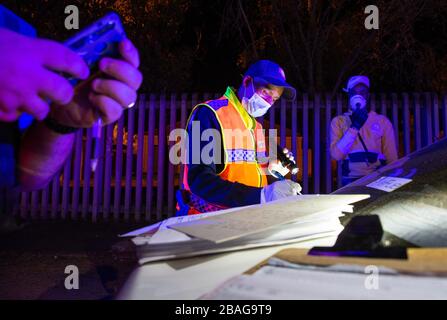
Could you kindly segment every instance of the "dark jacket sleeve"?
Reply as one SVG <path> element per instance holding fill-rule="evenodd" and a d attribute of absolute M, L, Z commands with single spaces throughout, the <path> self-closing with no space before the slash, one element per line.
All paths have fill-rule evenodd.
<path fill-rule="evenodd" d="M 20 138 L 20 133 L 18 127 L 17 122 L 0 122 L 0 225 L 6 215 L 12 215 L 14 205 L 16 204 L 19 198 L 19 190 L 20 192 L 17 176 L 16 160 L 18 157 L 18 153 Z"/>
<path fill-rule="evenodd" d="M 224 167 L 224 156 L 223 145 L 221 141 L 220 156 L 210 152 L 210 144 L 214 146 L 214 139 L 221 139 L 221 136 L 213 136 L 207 141 L 201 141 L 202 133 L 208 129 L 215 129 L 221 134 L 220 126 L 213 112 L 204 106 L 198 108 L 188 127 L 189 142 L 188 163 L 188 183 L 192 192 L 208 202 L 227 207 L 236 207 L 256 204 L 260 203 L 260 193 L 262 188 L 248 186 L 240 183 L 227 181 L 221 178 L 218 174 Z M 198 145 L 200 140 L 200 156 L 206 146 L 205 153 L 211 155 L 212 161 L 206 161 L 197 155 L 198 150 L 193 150 L 193 140 Z M 200 137 L 192 137 L 192 121 L 199 121 L 194 124 L 200 124 Z"/>

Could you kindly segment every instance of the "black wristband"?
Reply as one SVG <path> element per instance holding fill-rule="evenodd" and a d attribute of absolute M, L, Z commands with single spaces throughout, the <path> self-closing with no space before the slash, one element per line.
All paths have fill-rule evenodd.
<path fill-rule="evenodd" d="M 61 134 L 69 134 L 77 132 L 80 129 L 78 128 L 62 125 L 60 124 L 50 117 L 46 117 L 44 120 L 44 124 L 50 129 L 55 132 Z"/>

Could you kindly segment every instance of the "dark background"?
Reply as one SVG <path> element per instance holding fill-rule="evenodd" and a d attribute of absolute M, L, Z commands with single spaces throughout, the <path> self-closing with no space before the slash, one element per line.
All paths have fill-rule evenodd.
<path fill-rule="evenodd" d="M 63 41 L 76 32 L 64 29 L 65 6 L 72 4 L 79 8 L 81 28 L 100 17 L 110 10 L 115 10 L 122 16 L 128 35 L 140 50 L 144 82 L 141 92 L 222 92 L 227 85 L 238 85 L 241 75 L 250 63 L 259 58 L 273 59 L 285 68 L 288 79 L 301 92 L 338 92 L 345 84 L 347 77 L 355 73 L 368 74 L 372 81 L 372 90 L 376 92 L 431 91 L 444 92 L 447 86 L 447 2 L 443 0 L 355 1 L 281 0 L 147 0 L 120 1 L 104 0 L 76 1 L 45 0 L 35 1 L 17 1 L 5 0 L 4 4 L 34 25 L 41 36 Z M 379 9 L 379 30 L 365 30 L 365 6 L 375 4 Z"/>

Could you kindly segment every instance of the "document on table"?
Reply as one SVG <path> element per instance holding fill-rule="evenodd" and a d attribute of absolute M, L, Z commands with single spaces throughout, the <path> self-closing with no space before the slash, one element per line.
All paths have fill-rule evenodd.
<path fill-rule="evenodd" d="M 242 275 L 232 278 L 201 298 L 219 300 L 230 300 L 243 299 L 247 300 L 304 299 L 350 299 L 354 300 L 365 299 L 447 299 L 447 278 L 385 274 L 379 273 L 376 279 L 372 278 L 371 272 L 341 272 L 322 267 L 315 270 L 278 267 L 266 265 L 252 275 Z M 344 270 L 350 270 L 346 266 Z"/>
<path fill-rule="evenodd" d="M 384 176 L 386 177 L 382 177 L 366 186 L 372 188 L 387 192 L 392 192 L 406 184 L 410 183 L 413 180 L 411 179 L 396 177 Z"/>
<path fill-rule="evenodd" d="M 135 237 L 140 236 L 151 235 L 158 230 L 163 229 L 167 229 L 170 225 L 192 221 L 205 218 L 211 216 L 222 214 L 238 210 L 241 208 L 232 208 L 228 209 L 214 212 L 205 213 L 197 215 L 192 215 L 173 217 L 167 219 L 156 223 L 127 233 L 119 236 L 122 237 Z"/>
<path fill-rule="evenodd" d="M 170 227 L 187 235 L 219 243 L 227 241 L 266 230 L 279 225 L 293 222 L 303 218 L 311 219 L 315 216 L 327 212 L 333 212 L 335 209 L 369 198 L 369 195 L 361 195 L 306 195 L 291 197 L 265 204 L 252 206 L 247 208 L 242 208 L 236 211 L 207 217 L 203 219 L 170 225 Z"/>

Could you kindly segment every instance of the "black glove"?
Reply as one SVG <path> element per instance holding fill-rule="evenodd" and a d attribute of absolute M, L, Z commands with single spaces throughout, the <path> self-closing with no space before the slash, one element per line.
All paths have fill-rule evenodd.
<path fill-rule="evenodd" d="M 368 112 L 366 108 L 360 108 L 356 110 L 355 110 L 350 117 L 351 119 L 352 125 L 351 123 L 351 128 L 355 128 L 358 130 L 360 130 L 363 125 L 364 125 L 368 118 Z"/>

